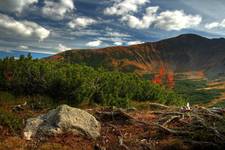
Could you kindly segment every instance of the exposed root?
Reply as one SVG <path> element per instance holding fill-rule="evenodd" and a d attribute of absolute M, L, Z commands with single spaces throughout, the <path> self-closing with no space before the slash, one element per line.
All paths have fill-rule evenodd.
<path fill-rule="evenodd" d="M 198 139 L 198 140 L 202 138 L 202 140 L 209 144 L 214 145 L 224 144 L 225 138 L 225 131 L 221 131 L 221 128 L 218 127 L 216 122 L 225 122 L 225 117 L 221 112 L 224 110 L 216 109 L 210 109 L 202 107 L 195 107 L 187 111 L 180 110 L 176 108 L 173 109 L 168 106 L 166 106 L 159 104 L 152 103 L 152 105 L 161 107 L 167 109 L 160 111 L 152 111 L 151 114 L 157 115 L 158 119 L 151 122 L 139 120 L 129 114 L 125 112 L 120 109 L 111 111 L 101 112 L 96 113 L 99 119 L 104 120 L 107 118 L 108 121 L 117 122 L 117 121 L 128 122 L 132 124 L 141 125 L 146 128 L 150 129 L 150 127 L 158 128 L 162 132 L 168 133 L 175 136 L 181 136 L 184 138 L 189 138 L 189 141 L 196 143 L 194 139 Z M 123 136 L 120 132 L 119 136 L 120 138 L 120 145 L 124 144 L 123 141 Z M 117 128 L 111 124 L 110 126 L 117 130 Z M 127 149 L 125 144 L 123 147 Z"/>

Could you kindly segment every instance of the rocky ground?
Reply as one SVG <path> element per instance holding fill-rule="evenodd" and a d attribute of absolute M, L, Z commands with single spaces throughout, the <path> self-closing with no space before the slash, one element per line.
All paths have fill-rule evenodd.
<path fill-rule="evenodd" d="M 0 150 L 12 149 L 13 150 L 71 150 L 77 149 L 78 150 L 94 150 L 92 149 L 101 150 L 129 150 L 174 149 L 225 149 L 225 113 L 224 109 L 207 109 L 203 107 L 196 106 L 191 108 L 187 107 L 182 108 L 170 107 L 156 104 L 149 104 L 149 108 L 146 110 L 141 110 L 129 109 L 125 110 L 113 108 L 104 108 L 84 109 L 94 116 L 101 124 L 100 136 L 98 138 L 94 139 L 86 135 L 77 135 L 71 132 L 69 132 L 52 136 L 37 136 L 30 140 L 25 140 L 23 136 L 23 129 L 17 133 L 12 133 L 9 128 L 1 126 L 0 129 Z M 16 113 L 28 119 L 31 110 L 24 110 Z M 33 113 L 32 116 L 37 116 L 48 112 L 48 110 Z"/>

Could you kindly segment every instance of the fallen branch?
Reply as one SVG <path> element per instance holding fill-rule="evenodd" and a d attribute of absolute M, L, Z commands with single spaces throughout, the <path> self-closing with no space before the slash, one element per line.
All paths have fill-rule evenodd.
<path fill-rule="evenodd" d="M 120 109 L 111 111 L 99 112 L 96 113 L 98 117 L 100 117 L 103 121 L 107 120 L 112 121 L 120 121 L 124 122 L 125 121 L 134 124 L 138 124 L 143 125 L 146 129 L 150 129 L 150 127 L 153 127 L 167 133 L 180 136 L 189 137 L 202 136 L 197 134 L 202 134 L 202 133 L 207 136 L 204 137 L 210 137 L 209 141 L 210 140 L 215 142 L 212 143 L 220 143 L 220 142 L 225 140 L 224 132 L 219 130 L 221 128 L 215 125 L 214 123 L 210 121 L 219 121 L 224 120 L 224 116 L 214 112 L 206 108 L 202 107 L 196 107 L 192 109 L 189 110 L 191 111 L 178 111 L 178 109 L 170 109 L 167 105 L 168 109 L 163 111 L 151 111 L 150 114 L 153 114 L 158 115 L 159 120 L 154 120 L 154 122 L 149 122 L 141 121 L 137 119 Z M 169 128 L 168 129 L 167 125 L 173 123 L 172 122 L 177 119 L 176 125 L 175 123 L 174 125 Z M 117 126 L 111 125 L 114 129 L 118 130 Z M 119 142 L 123 144 L 123 137 L 122 139 L 120 138 Z M 118 135 L 122 137 L 124 136 L 120 133 Z M 154 102 L 153 105 L 155 105 Z M 189 136 L 186 135 L 191 135 Z"/>
<path fill-rule="evenodd" d="M 168 109 L 170 107 L 162 104 L 156 103 L 149 103 L 150 108 L 152 105 L 152 107 L 156 107 L 164 109 Z"/>
<path fill-rule="evenodd" d="M 208 109 L 204 107 L 198 107 L 197 112 L 199 112 L 201 110 L 205 112 L 201 112 L 197 114 L 202 115 L 213 117 L 219 119 L 224 119 L 224 117 L 223 116 L 216 113 L 215 113 L 209 109 Z"/>
<path fill-rule="evenodd" d="M 177 111 L 173 112 L 169 112 L 157 111 L 151 111 L 152 114 L 159 114 L 164 116 L 167 115 L 181 115 L 181 117 L 184 113 L 179 112 Z"/>
<path fill-rule="evenodd" d="M 180 135 L 188 135 L 195 134 L 193 132 L 185 131 L 181 131 L 175 130 L 165 127 L 162 125 L 155 123 L 151 124 L 149 124 L 155 126 L 163 130 L 164 131 L 165 131 L 171 134 Z"/>
<path fill-rule="evenodd" d="M 164 126 L 165 126 L 174 120 L 180 118 L 180 116 L 172 116 L 172 117 L 167 120 L 167 121 L 162 124 Z"/>
<path fill-rule="evenodd" d="M 99 119 L 103 121 L 119 121 L 117 120 L 125 121 L 129 121 L 134 119 L 126 113 L 120 110 L 115 110 L 117 111 L 103 112 L 99 112 L 99 111 L 95 113 L 98 119 Z"/>

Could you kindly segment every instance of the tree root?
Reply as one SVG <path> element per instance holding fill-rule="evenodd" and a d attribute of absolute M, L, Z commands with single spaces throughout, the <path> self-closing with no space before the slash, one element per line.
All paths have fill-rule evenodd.
<path fill-rule="evenodd" d="M 219 113 L 216 113 L 217 111 L 220 112 L 220 109 L 215 112 L 203 107 L 196 107 L 188 111 L 180 111 L 177 109 L 173 109 L 167 106 L 162 105 L 163 108 L 166 108 L 166 110 L 158 111 L 152 111 L 149 113 L 156 115 L 160 119 L 149 122 L 141 121 L 137 119 L 120 109 L 111 111 L 101 112 L 96 113 L 99 118 L 104 120 L 106 117 L 110 121 L 116 122 L 118 121 L 128 122 L 132 124 L 139 124 L 148 128 L 153 127 L 157 128 L 161 131 L 177 136 L 182 136 L 188 138 L 197 136 L 204 139 L 203 140 L 207 139 L 206 143 L 214 145 L 218 145 L 220 143 L 224 143 L 225 139 L 224 131 L 220 131 L 215 122 L 216 121 L 220 123 L 225 120 L 225 117 Z M 161 104 L 152 103 L 152 105 L 160 106 L 161 108 Z M 118 130 L 116 126 L 110 125 L 112 127 L 116 130 Z M 124 137 L 120 132 L 119 137 Z M 202 138 L 199 134 L 204 134 Z M 127 149 L 125 144 L 125 149 Z M 123 144 L 123 142 L 119 142 Z M 209 139 L 206 138 L 209 137 Z"/>

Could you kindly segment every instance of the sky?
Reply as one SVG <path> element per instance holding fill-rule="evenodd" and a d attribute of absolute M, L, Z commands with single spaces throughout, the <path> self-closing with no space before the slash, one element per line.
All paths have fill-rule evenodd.
<path fill-rule="evenodd" d="M 219 38 L 225 36 L 225 0 L 0 0 L 0 58 L 7 56 L 13 56 L 18 57 L 19 54 L 24 54 L 31 52 L 34 57 L 44 57 L 71 49 L 77 49 L 98 48 L 112 46 L 122 46 L 137 44 L 145 42 L 157 41 L 163 39 L 180 35 L 180 34 L 191 33 L 198 34 L 210 38 Z"/>

